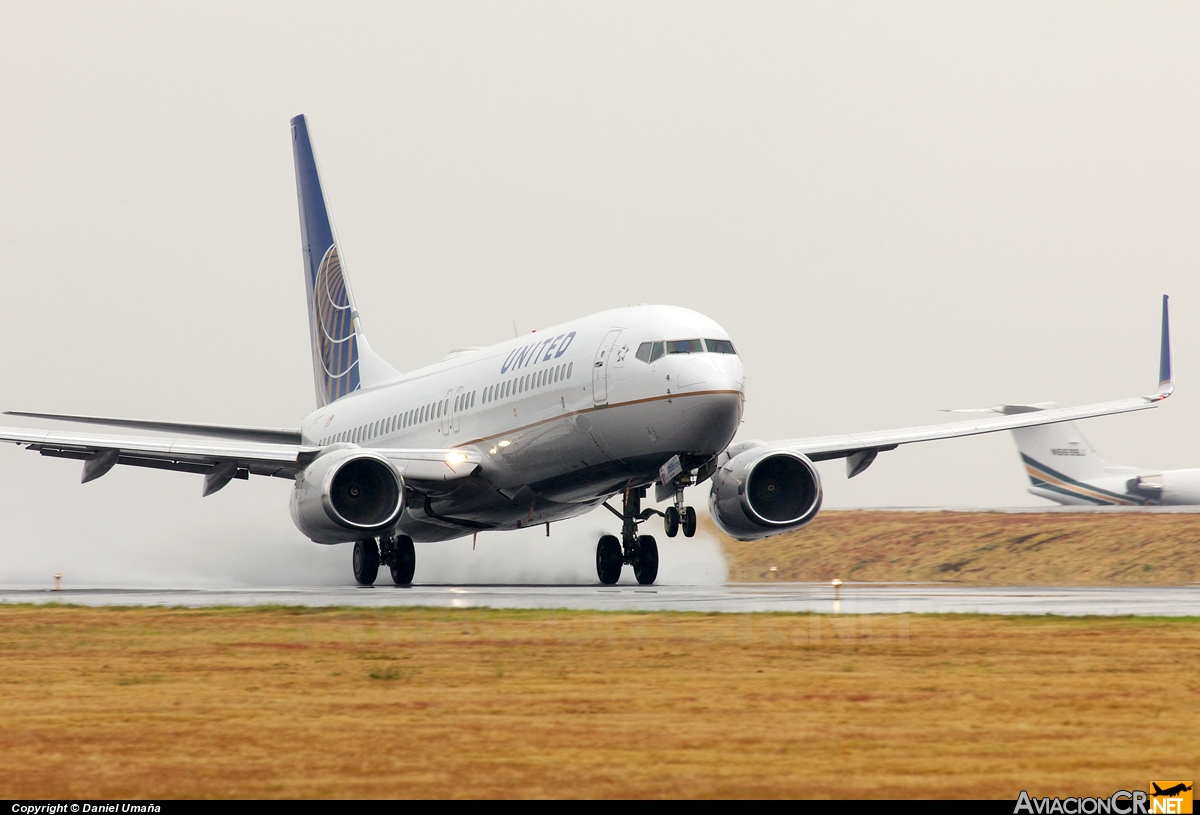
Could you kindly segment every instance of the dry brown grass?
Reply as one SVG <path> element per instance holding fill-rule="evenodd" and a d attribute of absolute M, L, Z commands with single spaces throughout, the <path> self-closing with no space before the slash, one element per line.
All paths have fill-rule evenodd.
<path fill-rule="evenodd" d="M 799 531 L 758 542 L 737 542 L 723 535 L 705 518 L 706 530 L 721 541 L 729 566 L 731 581 L 827 581 L 833 579 L 864 581 L 933 581 L 988 585 L 1180 585 L 1200 581 L 1200 514 L 1128 513 L 1028 513 L 859 511 L 823 511 L 813 523 Z"/>
<path fill-rule="evenodd" d="M 8 798 L 107 797 L 610 796 L 1014 796 L 1023 788 L 1037 794 L 1106 794 L 1161 778 L 1191 778 L 1199 764 L 1196 659 L 1200 649 L 1200 620 L 889 616 L 724 615 L 408 609 L 303 611 L 282 609 L 188 610 L 0 606 L 0 796 Z"/>

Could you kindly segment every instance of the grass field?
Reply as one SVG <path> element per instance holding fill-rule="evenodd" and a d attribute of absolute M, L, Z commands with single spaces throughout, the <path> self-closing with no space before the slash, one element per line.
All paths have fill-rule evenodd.
<path fill-rule="evenodd" d="M 724 536 L 706 519 L 707 531 L 721 541 L 732 581 L 792 580 L 797 581 L 927 581 L 990 585 L 1181 585 L 1200 581 L 1200 513 L 1112 513 L 1108 512 L 1048 513 L 825 511 L 803 530 L 762 541 L 743 543 Z"/>
<path fill-rule="evenodd" d="M 1192 778 L 1200 762 L 1199 620 L 907 616 L 724 615 L 472 610 L 130 609 L 0 606 L 0 796 L 11 798 L 101 797 L 662 796 L 997 797 L 1108 794 L 1119 788 L 1144 788 L 1151 778 Z"/>

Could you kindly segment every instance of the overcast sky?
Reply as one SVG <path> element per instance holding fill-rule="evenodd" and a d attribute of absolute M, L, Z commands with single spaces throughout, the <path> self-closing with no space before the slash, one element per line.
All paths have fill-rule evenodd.
<path fill-rule="evenodd" d="M 1156 386 L 1159 295 L 1172 294 L 1179 391 L 1162 410 L 1087 422 L 1087 436 L 1108 460 L 1160 468 L 1199 467 L 1200 297 L 1200 5 L 1193 3 L 617 3 L 387 3 L 0 3 L 0 217 L 3 343 L 8 349 L 0 408 L 294 427 L 314 405 L 288 118 L 307 113 L 345 261 L 373 347 L 403 371 L 439 360 L 452 347 L 484 344 L 601 309 L 643 302 L 680 304 L 708 314 L 730 331 L 749 371 L 743 438 L 783 438 L 942 421 L 937 409 L 1048 400 L 1067 405 L 1147 393 Z M 98 579 L 172 563 L 178 574 L 235 575 L 249 563 L 301 580 L 333 564 L 347 578 L 348 549 L 318 550 L 290 526 L 287 482 L 256 479 L 200 501 L 200 477 L 123 468 L 81 488 L 78 464 L 0 448 L 0 583 L 76 568 Z M 914 446 L 883 454 L 866 474 L 846 482 L 842 462 L 823 463 L 827 506 L 1036 506 L 1007 433 Z M 609 522 L 599 515 L 575 525 L 582 540 Z"/>

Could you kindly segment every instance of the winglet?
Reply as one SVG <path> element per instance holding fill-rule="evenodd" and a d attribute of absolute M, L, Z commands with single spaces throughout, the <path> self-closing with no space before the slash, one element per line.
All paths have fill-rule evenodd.
<path fill-rule="evenodd" d="M 1157 402 L 1170 396 L 1174 388 L 1174 382 L 1171 358 L 1169 324 L 1168 295 L 1164 294 L 1162 301 L 1162 315 L 1160 357 L 1159 390 L 1152 399 Z"/>

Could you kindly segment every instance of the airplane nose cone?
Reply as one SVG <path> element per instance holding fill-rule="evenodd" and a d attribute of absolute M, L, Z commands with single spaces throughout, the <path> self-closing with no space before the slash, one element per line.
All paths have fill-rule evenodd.
<path fill-rule="evenodd" d="M 684 393 L 694 391 L 742 391 L 744 378 L 742 365 L 739 358 L 734 355 L 718 355 L 706 354 L 692 357 L 679 369 L 676 392 Z"/>

